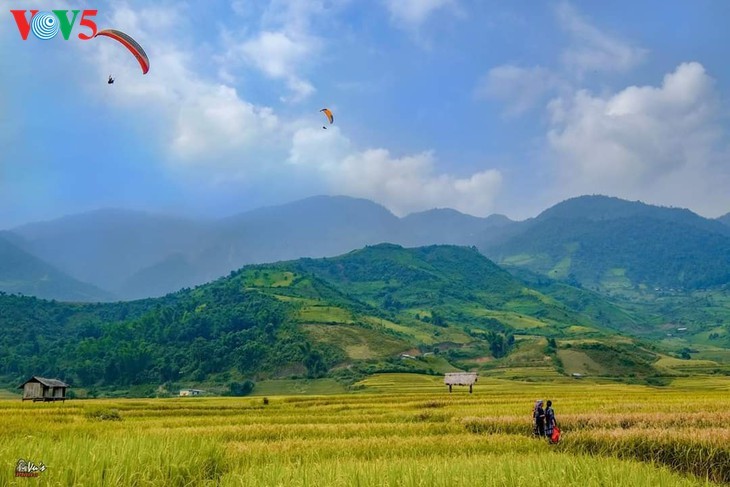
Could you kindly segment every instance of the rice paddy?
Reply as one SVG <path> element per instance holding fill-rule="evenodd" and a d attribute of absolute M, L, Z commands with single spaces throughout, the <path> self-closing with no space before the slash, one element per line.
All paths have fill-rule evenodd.
<path fill-rule="evenodd" d="M 544 482 L 572 486 L 693 486 L 730 484 L 730 377 L 683 379 L 663 388 L 582 381 L 531 383 L 481 378 L 471 396 L 465 388 L 455 388 L 451 395 L 438 377 L 383 373 L 361 382 L 355 392 L 326 395 L 278 395 L 237 398 L 199 398 L 70 400 L 64 403 L 23 403 L 18 399 L 0 400 L 0 485 L 93 486 L 354 486 L 533 485 Z M 564 436 L 557 446 L 531 437 L 530 417 L 532 405 L 537 398 L 552 399 Z M 34 479 L 15 477 L 15 467 L 21 458 L 47 468 Z"/>

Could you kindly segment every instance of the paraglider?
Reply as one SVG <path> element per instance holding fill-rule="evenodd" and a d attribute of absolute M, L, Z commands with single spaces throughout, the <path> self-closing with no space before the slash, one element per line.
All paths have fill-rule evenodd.
<path fill-rule="evenodd" d="M 142 47 L 132 38 L 128 35 L 120 31 L 112 29 L 106 29 L 98 32 L 94 37 L 103 36 L 111 38 L 119 42 L 127 48 L 135 57 L 139 63 L 143 74 L 146 74 L 149 70 L 150 65 L 148 57 Z M 108 83 L 112 84 L 114 80 L 110 75 Z"/>
<path fill-rule="evenodd" d="M 324 108 L 319 111 L 322 112 L 323 112 L 329 121 L 330 125 L 333 124 L 334 118 L 332 112 L 328 108 Z M 323 125 L 323 129 L 327 129 L 327 127 Z"/>

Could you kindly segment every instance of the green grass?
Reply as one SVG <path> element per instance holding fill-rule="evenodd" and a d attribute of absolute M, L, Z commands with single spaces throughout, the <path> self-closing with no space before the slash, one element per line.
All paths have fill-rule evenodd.
<path fill-rule="evenodd" d="M 246 285 L 252 287 L 287 287 L 291 285 L 295 276 L 293 272 L 270 270 L 260 270 L 248 269 L 247 274 Z"/>
<path fill-rule="evenodd" d="M 527 266 L 539 259 L 535 256 L 530 254 L 515 254 L 517 255 L 512 255 L 502 260 L 501 263 L 506 265 L 523 266 Z"/>
<path fill-rule="evenodd" d="M 299 321 L 305 323 L 353 323 L 352 313 L 345 309 L 332 306 L 305 306 L 299 311 L 298 316 Z"/>
<path fill-rule="evenodd" d="M 333 345 L 344 351 L 350 359 L 359 360 L 387 357 L 404 351 L 409 348 L 409 344 L 392 336 L 381 334 L 373 330 L 352 325 L 313 325 L 301 325 L 302 329 L 316 342 Z"/>
<path fill-rule="evenodd" d="M 511 354 L 499 361 L 500 367 L 541 367 L 551 365 L 548 355 L 546 353 L 547 341 L 544 337 L 530 336 L 523 336 L 516 340 L 514 349 Z"/>
<path fill-rule="evenodd" d="M 549 324 L 536 318 L 514 312 L 506 311 L 500 311 L 485 309 L 481 309 L 479 313 L 480 316 L 493 318 L 517 330 L 528 330 L 537 328 L 541 328 L 549 326 Z"/>
<path fill-rule="evenodd" d="M 659 367 L 675 368 L 682 369 L 687 368 L 692 369 L 697 368 L 716 367 L 719 363 L 708 360 L 686 360 L 674 357 L 664 356 L 654 363 Z"/>
<path fill-rule="evenodd" d="M 399 324 L 385 319 L 374 317 L 364 317 L 363 321 L 367 323 L 400 333 L 411 336 L 420 343 L 427 344 L 431 344 L 436 341 L 432 333 L 436 327 L 420 324 L 420 326 L 408 326 L 404 324 Z M 425 331 L 430 328 L 430 332 Z"/>
<path fill-rule="evenodd" d="M 568 349 L 558 350 L 558 356 L 562 362 L 565 370 L 568 374 L 577 373 L 595 375 L 606 375 L 607 371 L 601 364 L 597 363 L 583 351 Z"/>
<path fill-rule="evenodd" d="M 548 273 L 549 276 L 554 279 L 563 279 L 567 278 L 570 272 L 571 264 L 571 258 L 568 256 L 559 261 Z"/>

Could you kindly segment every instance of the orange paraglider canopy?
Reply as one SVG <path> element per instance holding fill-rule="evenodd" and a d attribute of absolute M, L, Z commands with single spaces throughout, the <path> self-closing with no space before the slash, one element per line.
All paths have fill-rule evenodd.
<path fill-rule="evenodd" d="M 332 112 L 328 108 L 324 108 L 319 111 L 322 112 L 326 115 L 328 119 L 330 124 L 332 124 L 334 120 Z"/>

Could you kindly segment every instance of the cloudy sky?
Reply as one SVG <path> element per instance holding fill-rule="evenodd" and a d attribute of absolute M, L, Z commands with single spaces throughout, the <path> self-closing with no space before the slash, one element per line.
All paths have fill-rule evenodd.
<path fill-rule="evenodd" d="M 499 212 L 520 220 L 570 196 L 598 193 L 663 205 L 687 207 L 709 218 L 730 212 L 730 159 L 729 126 L 730 64 L 728 60 L 730 3 L 723 1 L 516 2 L 471 0 L 234 0 L 91 2 L 38 1 L 24 8 L 98 8 L 98 27 L 121 29 L 136 38 L 148 53 L 152 69 L 144 77 L 131 54 L 109 38 L 80 41 L 78 24 L 69 40 L 21 39 L 10 12 L 0 13 L 0 228 L 102 207 L 120 207 L 194 216 L 220 216 L 318 194 L 342 194 L 373 199 L 399 215 L 435 207 L 450 207 L 479 216 Z M 320 107 L 333 110 L 336 123 L 325 131 Z M 105 82 L 109 73 L 118 79 L 112 86 Z"/>

